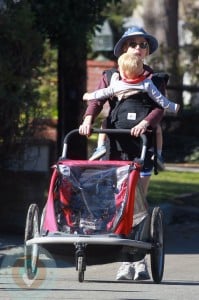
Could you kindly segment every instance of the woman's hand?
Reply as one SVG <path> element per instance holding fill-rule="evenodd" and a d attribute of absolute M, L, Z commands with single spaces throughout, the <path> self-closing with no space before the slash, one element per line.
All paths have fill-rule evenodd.
<path fill-rule="evenodd" d="M 91 132 L 92 116 L 88 115 L 89 116 L 86 116 L 82 124 L 80 125 L 79 130 L 79 134 L 83 135 L 90 136 Z"/>
<path fill-rule="evenodd" d="M 138 137 L 142 134 L 146 132 L 147 128 L 149 125 L 148 121 L 144 120 L 143 120 L 131 129 L 131 135 L 137 137 Z"/>

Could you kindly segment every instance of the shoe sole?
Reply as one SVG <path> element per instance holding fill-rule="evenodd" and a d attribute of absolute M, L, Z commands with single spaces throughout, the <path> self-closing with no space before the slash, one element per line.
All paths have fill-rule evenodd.
<path fill-rule="evenodd" d="M 139 274 L 137 278 L 134 277 L 135 282 L 136 281 L 138 281 L 141 280 L 139 281 L 144 280 L 149 280 L 150 278 L 151 277 L 147 274 Z"/>
<path fill-rule="evenodd" d="M 123 277 L 117 278 L 116 279 L 117 281 L 122 280 L 132 280 L 132 278 L 126 278 L 124 275 Z"/>

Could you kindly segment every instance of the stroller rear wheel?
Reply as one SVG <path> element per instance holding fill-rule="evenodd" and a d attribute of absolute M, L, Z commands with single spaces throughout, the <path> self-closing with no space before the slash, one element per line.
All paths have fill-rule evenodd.
<path fill-rule="evenodd" d="M 151 222 L 150 233 L 152 242 L 151 259 L 151 266 L 152 276 L 155 283 L 160 283 L 162 279 L 163 275 L 164 267 L 164 245 L 163 224 L 163 215 L 161 210 L 159 207 L 155 207 L 152 212 L 151 218 Z"/>
<path fill-rule="evenodd" d="M 29 207 L 26 219 L 25 234 L 24 243 L 25 241 L 24 254 L 24 259 L 25 269 L 27 276 L 29 279 L 33 279 L 36 275 L 37 271 L 37 267 L 39 254 L 39 247 L 37 244 L 26 246 L 26 241 L 39 236 L 39 210 L 37 204 L 31 204 Z"/>

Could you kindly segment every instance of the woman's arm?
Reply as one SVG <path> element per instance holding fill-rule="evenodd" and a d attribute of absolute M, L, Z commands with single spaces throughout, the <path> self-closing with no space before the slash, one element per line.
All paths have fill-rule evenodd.
<path fill-rule="evenodd" d="M 137 136 L 141 136 L 139 135 L 142 134 L 147 131 L 148 127 L 150 127 L 155 128 L 162 119 L 164 114 L 164 110 L 163 109 L 158 107 L 154 107 L 150 113 L 139 123 L 131 129 L 131 135 Z M 166 87 L 165 80 L 161 80 L 161 85 L 159 81 L 158 80 L 157 84 L 155 80 L 153 81 L 156 86 L 161 92 L 164 96 L 165 94 L 165 89 Z M 146 78 L 152 79 L 150 78 L 154 77 L 153 71 L 148 65 L 144 65 L 145 74 Z"/>
<path fill-rule="evenodd" d="M 87 115 L 84 119 L 82 124 L 79 127 L 79 132 L 81 135 L 85 135 L 89 136 L 91 132 L 92 121 L 92 117 L 91 115 Z"/>
<path fill-rule="evenodd" d="M 163 116 L 164 112 L 165 111 L 161 108 L 154 108 L 143 120 L 131 129 L 131 135 L 138 137 L 139 136 L 147 131 L 148 127 L 150 127 L 155 128 L 161 120 Z"/>
<path fill-rule="evenodd" d="M 79 128 L 79 132 L 80 134 L 89 136 L 91 132 L 91 128 L 92 124 L 96 118 L 103 108 L 103 106 L 106 101 L 106 99 L 104 100 L 91 100 L 88 105 L 86 111 L 84 115 L 83 121 Z M 104 73 L 98 85 L 98 89 L 106 88 L 108 85 L 107 79 L 105 74 Z"/>
<path fill-rule="evenodd" d="M 100 100 L 98 100 L 92 99 L 94 100 L 89 101 L 86 111 L 84 115 L 84 119 L 87 115 L 91 115 L 93 118 L 93 122 L 95 119 L 99 114 L 103 108 L 104 103 L 108 100 L 106 99 L 98 101 Z M 107 79 L 105 74 L 104 73 L 101 79 L 97 88 L 98 89 L 106 88 L 108 85 Z"/>

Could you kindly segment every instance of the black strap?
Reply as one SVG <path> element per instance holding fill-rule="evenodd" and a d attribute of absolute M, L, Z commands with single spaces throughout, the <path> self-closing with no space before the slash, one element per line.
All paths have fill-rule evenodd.
<path fill-rule="evenodd" d="M 113 74 L 117 72 L 118 73 L 119 73 L 118 69 L 114 68 L 109 69 L 105 70 L 104 69 L 103 74 L 106 74 L 108 86 L 110 84 L 111 78 Z"/>
<path fill-rule="evenodd" d="M 157 161 L 157 142 L 156 131 L 156 127 L 153 131 L 153 139 L 154 155 L 154 160 L 153 158 L 154 166 L 154 175 L 157 175 L 158 174 Z"/>

